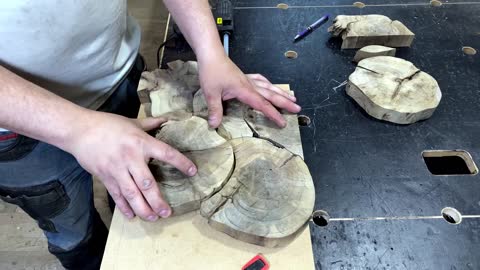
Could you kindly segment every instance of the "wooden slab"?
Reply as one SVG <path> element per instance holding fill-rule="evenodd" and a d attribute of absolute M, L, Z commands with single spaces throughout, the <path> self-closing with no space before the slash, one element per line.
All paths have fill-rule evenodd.
<path fill-rule="evenodd" d="M 329 27 L 328 31 L 331 32 L 334 37 L 341 37 L 343 40 L 341 49 L 347 49 L 360 48 L 369 45 L 382 45 L 392 47 L 410 47 L 413 41 L 415 34 L 408 29 L 404 24 L 399 21 L 393 21 L 387 16 L 375 14 L 369 15 L 359 15 L 355 16 L 341 15 L 337 16 L 334 20 L 333 25 Z"/>
<path fill-rule="evenodd" d="M 111 225 L 101 269 L 106 270 L 113 269 L 117 270 L 130 269 L 140 270 L 145 269 L 193 269 L 197 270 L 224 269 L 239 269 L 254 256 L 259 253 L 264 254 L 273 269 L 277 270 L 296 269 L 306 270 L 315 269 L 309 227 L 308 225 L 291 244 L 281 248 L 266 248 L 238 241 L 220 232 L 216 231 L 207 224 L 207 220 L 200 216 L 198 212 L 194 212 L 180 216 L 161 220 L 154 223 L 145 222 L 137 218 L 130 220 L 126 219 L 119 211 L 115 211 Z M 302 146 L 299 132 L 291 135 L 297 140 L 297 144 L 292 146 L 292 152 L 302 153 Z M 290 90 L 288 85 L 278 85 L 286 90 Z M 144 117 L 143 107 L 138 117 Z"/>
<path fill-rule="evenodd" d="M 428 74 L 421 71 L 410 62 L 403 59 L 389 56 L 377 56 L 360 61 L 354 72 L 349 77 L 348 83 L 346 87 L 346 93 L 351 97 L 370 115 L 375 118 L 399 124 L 410 124 L 431 117 L 440 102 L 442 95 L 438 84 L 434 78 Z"/>

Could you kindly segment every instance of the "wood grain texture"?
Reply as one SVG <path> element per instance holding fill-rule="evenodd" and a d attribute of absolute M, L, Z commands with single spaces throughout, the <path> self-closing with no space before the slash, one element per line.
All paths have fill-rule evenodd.
<path fill-rule="evenodd" d="M 354 57 L 353 61 L 355 62 L 359 62 L 364 59 L 377 56 L 395 56 L 396 50 L 397 49 L 389 47 L 378 45 L 370 45 L 362 48 L 357 51 Z"/>
<path fill-rule="evenodd" d="M 341 37 L 343 40 L 341 48 L 346 49 L 360 48 L 369 45 L 381 45 L 393 47 L 410 47 L 413 41 L 415 35 L 402 23 L 398 21 L 393 21 L 386 16 L 373 14 L 375 15 L 360 15 L 356 16 L 340 15 L 335 18 L 332 26 L 329 27 L 328 31 L 331 32 L 334 37 Z"/>
<path fill-rule="evenodd" d="M 199 89 L 198 70 L 196 62 L 189 61 L 185 62 L 178 60 L 167 64 L 169 69 L 157 69 L 150 72 L 143 72 L 139 84 L 137 92 L 142 104 L 146 104 L 147 109 L 146 113 L 148 116 L 174 118 L 179 119 L 185 119 L 192 115 L 193 109 L 192 105 L 194 93 Z"/>
<path fill-rule="evenodd" d="M 209 128 L 208 123 L 205 119 L 194 116 L 189 119 L 180 121 L 169 121 L 161 127 L 156 137 L 181 151 L 197 165 L 198 173 L 193 177 L 187 177 L 170 165 L 157 161 L 151 163 L 152 172 L 159 183 L 164 196 L 171 206 L 175 216 L 201 208 L 201 215 L 209 219 L 209 225 L 239 240 L 263 246 L 274 247 L 286 244 L 294 238 L 298 230 L 303 227 L 310 218 L 315 200 L 313 181 L 307 167 L 301 158 L 274 142 L 252 137 L 243 137 L 227 141 L 217 134 L 215 130 Z M 262 124 L 266 125 L 269 121 L 263 120 Z"/>
<path fill-rule="evenodd" d="M 203 91 L 201 90 L 203 89 L 199 89 L 195 94 L 193 100 L 193 115 L 207 119 L 208 117 L 208 108 Z"/>
<path fill-rule="evenodd" d="M 226 139 L 232 139 L 246 137 L 253 137 L 253 132 L 246 122 L 243 117 L 231 116 L 227 115 L 223 117 L 222 122 L 218 128 L 217 132 Z"/>
<path fill-rule="evenodd" d="M 207 121 L 205 119 L 194 116 L 185 120 L 179 121 L 169 121 L 163 125 L 156 135 L 156 138 L 174 147 L 180 151 L 195 151 L 208 149 L 219 146 L 227 142 L 226 140 L 217 134 L 215 130 L 210 128 Z"/>
<path fill-rule="evenodd" d="M 172 208 L 172 215 L 181 215 L 199 209 L 201 201 L 219 189 L 229 179 L 234 166 L 234 156 L 232 146 L 224 139 L 215 132 L 215 130 L 209 129 L 207 121 L 201 118 L 193 116 L 192 118 L 180 121 L 169 121 L 161 128 L 156 137 L 179 150 L 197 165 L 198 170 L 196 175 L 192 177 L 187 177 L 171 165 L 155 160 L 150 163 L 150 168 L 160 187 L 163 195 Z"/>
<path fill-rule="evenodd" d="M 219 189 L 229 179 L 234 166 L 234 156 L 231 144 L 225 143 L 225 144 L 205 150 L 182 152 L 197 165 L 198 171 L 196 175 L 192 177 L 187 177 L 173 167 L 164 163 L 157 161 L 152 162 L 150 166 L 152 173 L 158 182 L 163 195 L 171 207 L 173 215 L 179 215 L 199 209 L 201 201 Z"/>
<path fill-rule="evenodd" d="M 223 120 L 217 131 L 221 136 L 227 139 L 231 139 L 254 136 L 268 139 L 290 150 L 297 155 L 301 155 L 302 150 L 296 146 L 297 142 L 295 138 L 299 137 L 298 120 L 296 115 L 285 112 L 281 112 L 287 123 L 286 128 L 280 128 L 267 118 L 260 112 L 252 109 L 236 100 L 230 100 L 224 103 L 224 113 Z M 208 108 L 203 94 L 200 89 L 195 95 L 193 102 L 194 114 L 205 118 L 208 116 Z M 288 85 L 280 85 L 280 88 L 287 92 L 291 92 Z"/>
<path fill-rule="evenodd" d="M 239 269 L 257 253 L 262 253 L 268 259 L 272 269 L 315 269 L 312 251 L 309 226 L 299 230 L 296 238 L 286 246 L 278 248 L 268 248 L 234 240 L 226 234 L 215 230 L 207 224 L 207 220 L 197 213 L 193 212 L 152 223 L 145 222 L 140 219 L 127 220 L 119 211 L 115 211 L 110 230 L 109 237 L 101 269 L 151 269 L 155 268 L 172 269 Z M 291 147 L 292 152 L 298 152 L 303 156 L 299 132 L 292 134 L 297 143 Z M 139 117 L 145 117 L 142 108 Z M 280 86 L 288 89 L 288 85 L 280 85 Z M 294 126 L 298 129 L 298 123 Z"/>
<path fill-rule="evenodd" d="M 293 152 L 294 154 L 299 155 L 301 154 L 300 149 L 296 149 L 297 147 L 295 146 L 297 143 L 295 139 L 298 136 L 291 136 L 296 134 L 300 135 L 298 127 L 298 119 L 296 115 L 287 113 L 282 113 L 288 125 L 284 128 L 280 128 L 274 123 L 265 117 L 262 113 L 250 108 L 246 112 L 245 119 L 248 124 L 255 134 L 259 137 L 268 139 L 276 144 L 281 146 Z"/>
<path fill-rule="evenodd" d="M 300 157 L 263 139 L 246 137 L 234 139 L 229 141 L 233 146 L 235 157 L 235 168 L 229 180 L 221 190 L 206 200 L 201 205 L 201 215 L 209 219 L 209 224 L 214 228 L 242 241 L 263 246 L 274 247 L 285 245 L 295 237 L 297 231 L 307 224 L 313 211 L 315 196 L 312 178 L 306 165 Z"/>
<path fill-rule="evenodd" d="M 287 122 L 286 128 L 280 128 L 261 113 L 248 107 L 236 100 L 224 101 L 224 114 L 222 122 L 217 130 L 220 135 L 226 139 L 231 139 L 256 136 L 268 139 L 282 145 L 287 149 L 295 148 L 296 141 L 291 138 L 296 138 L 291 134 L 299 133 L 297 126 L 297 116 L 286 112 L 282 113 Z M 195 95 L 193 101 L 193 114 L 200 117 L 208 118 L 208 109 L 203 92 L 200 89 Z M 300 152 L 295 149 L 292 151 L 299 156 Z M 286 91 L 290 91 L 289 87 L 282 87 Z"/>
<path fill-rule="evenodd" d="M 354 73 L 350 74 L 346 90 L 347 94 L 353 98 L 368 114 L 378 119 L 388 121 L 399 124 L 410 124 L 431 117 L 436 108 L 439 104 L 442 95 L 439 87 L 435 79 L 428 74 L 421 71 L 408 61 L 398 58 L 387 56 L 377 56 L 360 61 Z"/>
<path fill-rule="evenodd" d="M 222 136 L 227 139 L 232 139 L 246 137 L 253 137 L 254 133 L 252 129 L 245 120 L 245 114 L 248 108 L 249 107 L 242 103 L 237 100 L 230 100 L 224 103 L 224 117 L 222 122 L 218 128 L 218 133 Z"/>

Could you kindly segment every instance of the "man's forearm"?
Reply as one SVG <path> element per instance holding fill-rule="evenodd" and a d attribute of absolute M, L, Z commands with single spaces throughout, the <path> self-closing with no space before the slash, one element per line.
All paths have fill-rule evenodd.
<path fill-rule="evenodd" d="M 207 0 L 164 0 L 164 2 L 179 27 L 196 54 L 197 58 L 200 62 L 204 59 L 207 60 L 212 57 L 225 56 L 218 32 L 216 28 L 210 8 Z"/>
<path fill-rule="evenodd" d="M 74 104 L 22 78 L 5 68 L 0 66 L 0 108 L 0 127 L 43 141 L 54 145 L 61 148 L 66 147 L 67 139 L 72 137 L 77 131 L 72 128 L 79 125 L 86 117 L 88 110 Z"/>

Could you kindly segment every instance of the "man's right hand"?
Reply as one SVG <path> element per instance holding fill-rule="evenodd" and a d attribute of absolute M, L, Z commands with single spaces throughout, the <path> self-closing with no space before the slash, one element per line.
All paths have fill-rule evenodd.
<path fill-rule="evenodd" d="M 130 119 L 112 114 L 92 111 L 90 120 L 80 133 L 72 135 L 65 149 L 74 155 L 83 168 L 101 180 L 116 203 L 121 212 L 128 218 L 132 218 L 136 215 L 147 221 L 156 221 L 159 216 L 165 218 L 171 214 L 171 209 L 166 201 L 162 197 L 158 186 L 148 167 L 147 163 L 152 158 L 165 162 L 175 167 L 188 176 L 194 176 L 197 171 L 196 166 L 189 159 L 172 147 L 152 137 L 145 132 L 160 126 L 166 119 L 160 118 Z"/>
<path fill-rule="evenodd" d="M 158 127 L 166 119 L 150 118 L 138 120 L 107 113 L 93 111 L 80 107 L 22 78 L 0 65 L 0 127 L 50 144 L 60 148 L 74 155 L 83 168 L 92 174 L 100 178 L 124 215 L 131 218 L 136 214 L 143 219 L 153 221 L 160 217 L 168 217 L 171 213 L 171 209 L 162 197 L 157 184 L 149 169 L 147 164 L 151 158 L 163 161 L 177 168 L 185 174 L 191 176 L 196 175 L 197 169 L 193 163 L 179 152 L 168 145 L 148 135 L 145 131 Z"/>

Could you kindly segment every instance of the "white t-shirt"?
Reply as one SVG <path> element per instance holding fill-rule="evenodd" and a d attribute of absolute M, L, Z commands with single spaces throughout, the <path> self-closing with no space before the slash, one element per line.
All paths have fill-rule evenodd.
<path fill-rule="evenodd" d="M 140 43 L 140 29 L 135 20 L 127 15 L 127 4 L 125 0 L 3 0 L 0 3 L 0 64 L 21 76 L 54 93 L 84 107 L 96 109 L 102 105 L 131 68 L 137 56 Z"/>

